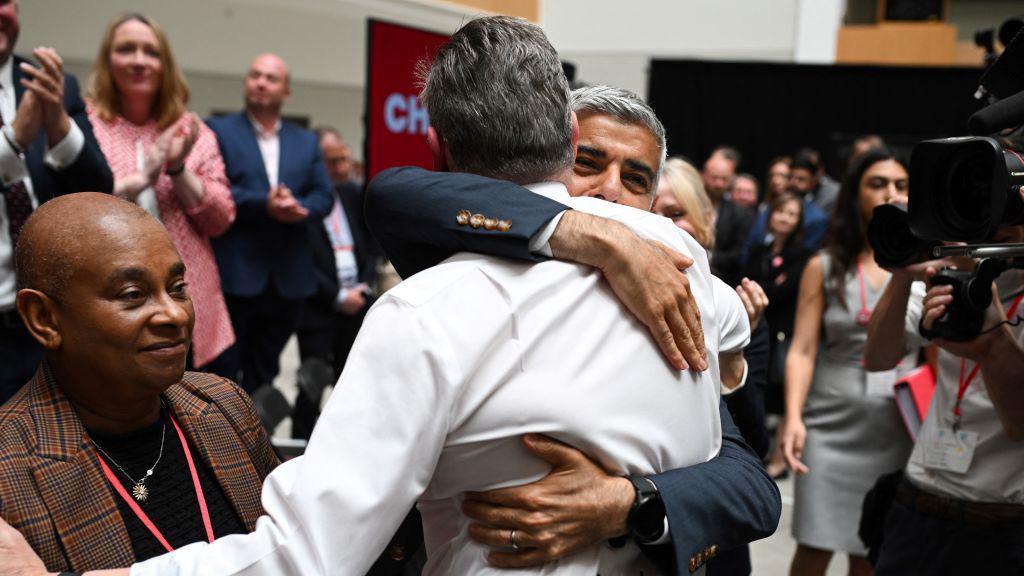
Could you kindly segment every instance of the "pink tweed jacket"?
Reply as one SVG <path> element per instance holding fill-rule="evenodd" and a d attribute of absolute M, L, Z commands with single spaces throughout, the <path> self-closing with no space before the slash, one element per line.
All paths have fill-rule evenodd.
<path fill-rule="evenodd" d="M 203 367 L 235 342 L 235 336 L 221 288 L 220 277 L 209 239 L 223 234 L 234 221 L 236 211 L 215 134 L 202 123 L 200 133 L 184 165 L 203 182 L 205 193 L 203 201 L 197 206 L 185 209 L 173 191 L 173 182 L 169 176 L 162 174 L 154 187 L 159 205 L 161 220 L 167 229 L 186 267 L 186 277 L 196 314 L 192 351 L 194 367 Z M 120 117 L 111 122 L 104 121 L 93 107 L 89 106 L 89 116 L 96 138 L 116 180 L 137 172 L 136 142 L 140 140 L 145 148 L 155 141 L 161 131 L 154 122 L 138 126 Z"/>

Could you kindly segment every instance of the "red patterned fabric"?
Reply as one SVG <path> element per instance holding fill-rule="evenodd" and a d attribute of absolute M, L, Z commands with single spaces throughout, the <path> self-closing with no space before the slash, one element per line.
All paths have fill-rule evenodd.
<path fill-rule="evenodd" d="M 234 221 L 236 210 L 215 135 L 205 124 L 200 124 L 200 133 L 185 163 L 186 168 L 203 182 L 205 193 L 200 205 L 185 209 L 174 192 L 171 178 L 163 173 L 154 188 L 159 206 L 161 220 L 167 229 L 186 266 L 186 279 L 196 312 L 192 351 L 194 366 L 202 367 L 234 343 L 235 337 L 222 292 L 219 273 L 209 239 L 223 234 Z M 118 116 L 113 122 L 105 122 L 90 105 L 89 116 L 97 140 L 116 180 L 137 172 L 136 141 L 141 140 L 145 149 L 160 135 L 160 129 L 153 122 L 138 126 Z"/>
<path fill-rule="evenodd" d="M 5 199 L 5 203 L 8 219 L 8 227 L 12 246 L 16 246 L 21 229 L 31 213 L 33 208 L 27 189 L 23 181 L 20 180 L 13 183 L 8 187 L 3 187 L 2 193 Z"/>
<path fill-rule="evenodd" d="M 8 225 L 12 248 L 16 246 L 21 229 L 33 210 L 32 202 L 27 189 L 23 181 L 19 180 L 7 187 L 3 187 L 2 193 L 5 199 L 5 205 L 8 218 Z M 4 125 L 3 117 L 0 117 L 0 126 Z"/>

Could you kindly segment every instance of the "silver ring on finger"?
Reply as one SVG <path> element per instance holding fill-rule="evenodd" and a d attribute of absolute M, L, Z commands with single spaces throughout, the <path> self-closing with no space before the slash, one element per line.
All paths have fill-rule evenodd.
<path fill-rule="evenodd" d="M 511 548 L 518 551 L 521 547 L 517 544 L 516 537 L 517 529 L 513 528 L 510 532 L 509 537 L 509 543 Z"/>

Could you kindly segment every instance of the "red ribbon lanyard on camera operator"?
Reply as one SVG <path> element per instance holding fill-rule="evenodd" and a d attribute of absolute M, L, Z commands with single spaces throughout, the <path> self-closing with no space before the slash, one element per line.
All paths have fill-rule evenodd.
<path fill-rule="evenodd" d="M 107 479 L 127 505 L 148 530 L 159 542 L 167 552 L 173 552 L 174 549 L 140 506 L 133 500 L 109 467 L 102 458 L 98 458 L 100 464 Z M 192 456 L 186 440 L 175 418 L 170 414 L 170 418 L 180 440 L 193 482 L 201 514 L 203 524 L 208 541 L 212 543 L 215 538 L 208 509 Z"/>
<path fill-rule="evenodd" d="M 856 323 L 861 326 L 865 327 L 869 325 L 872 313 L 872 309 L 868 308 L 867 304 L 865 284 L 861 262 L 858 259 L 857 270 L 859 285 L 861 306 L 856 316 Z"/>
<path fill-rule="evenodd" d="M 966 367 L 966 359 L 962 358 L 959 379 L 958 394 L 953 409 L 953 429 L 958 431 L 961 419 L 961 403 L 968 388 L 980 369 L 980 364 L 975 364 L 970 372 L 965 379 Z M 1009 321 L 1015 314 L 1022 300 L 1024 300 L 1024 292 L 1016 297 L 1006 314 L 1007 321 Z"/>

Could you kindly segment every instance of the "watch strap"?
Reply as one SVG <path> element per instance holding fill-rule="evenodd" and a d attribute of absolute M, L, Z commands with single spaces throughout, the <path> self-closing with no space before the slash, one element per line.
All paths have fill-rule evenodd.
<path fill-rule="evenodd" d="M 664 533 L 664 525 L 665 511 L 661 496 L 656 484 L 650 478 L 643 476 L 626 476 L 635 489 L 635 497 L 627 518 L 627 525 L 634 540 L 641 544 L 649 544 L 659 539 Z M 653 521 L 648 517 L 653 514 L 658 515 L 657 522 Z"/>

